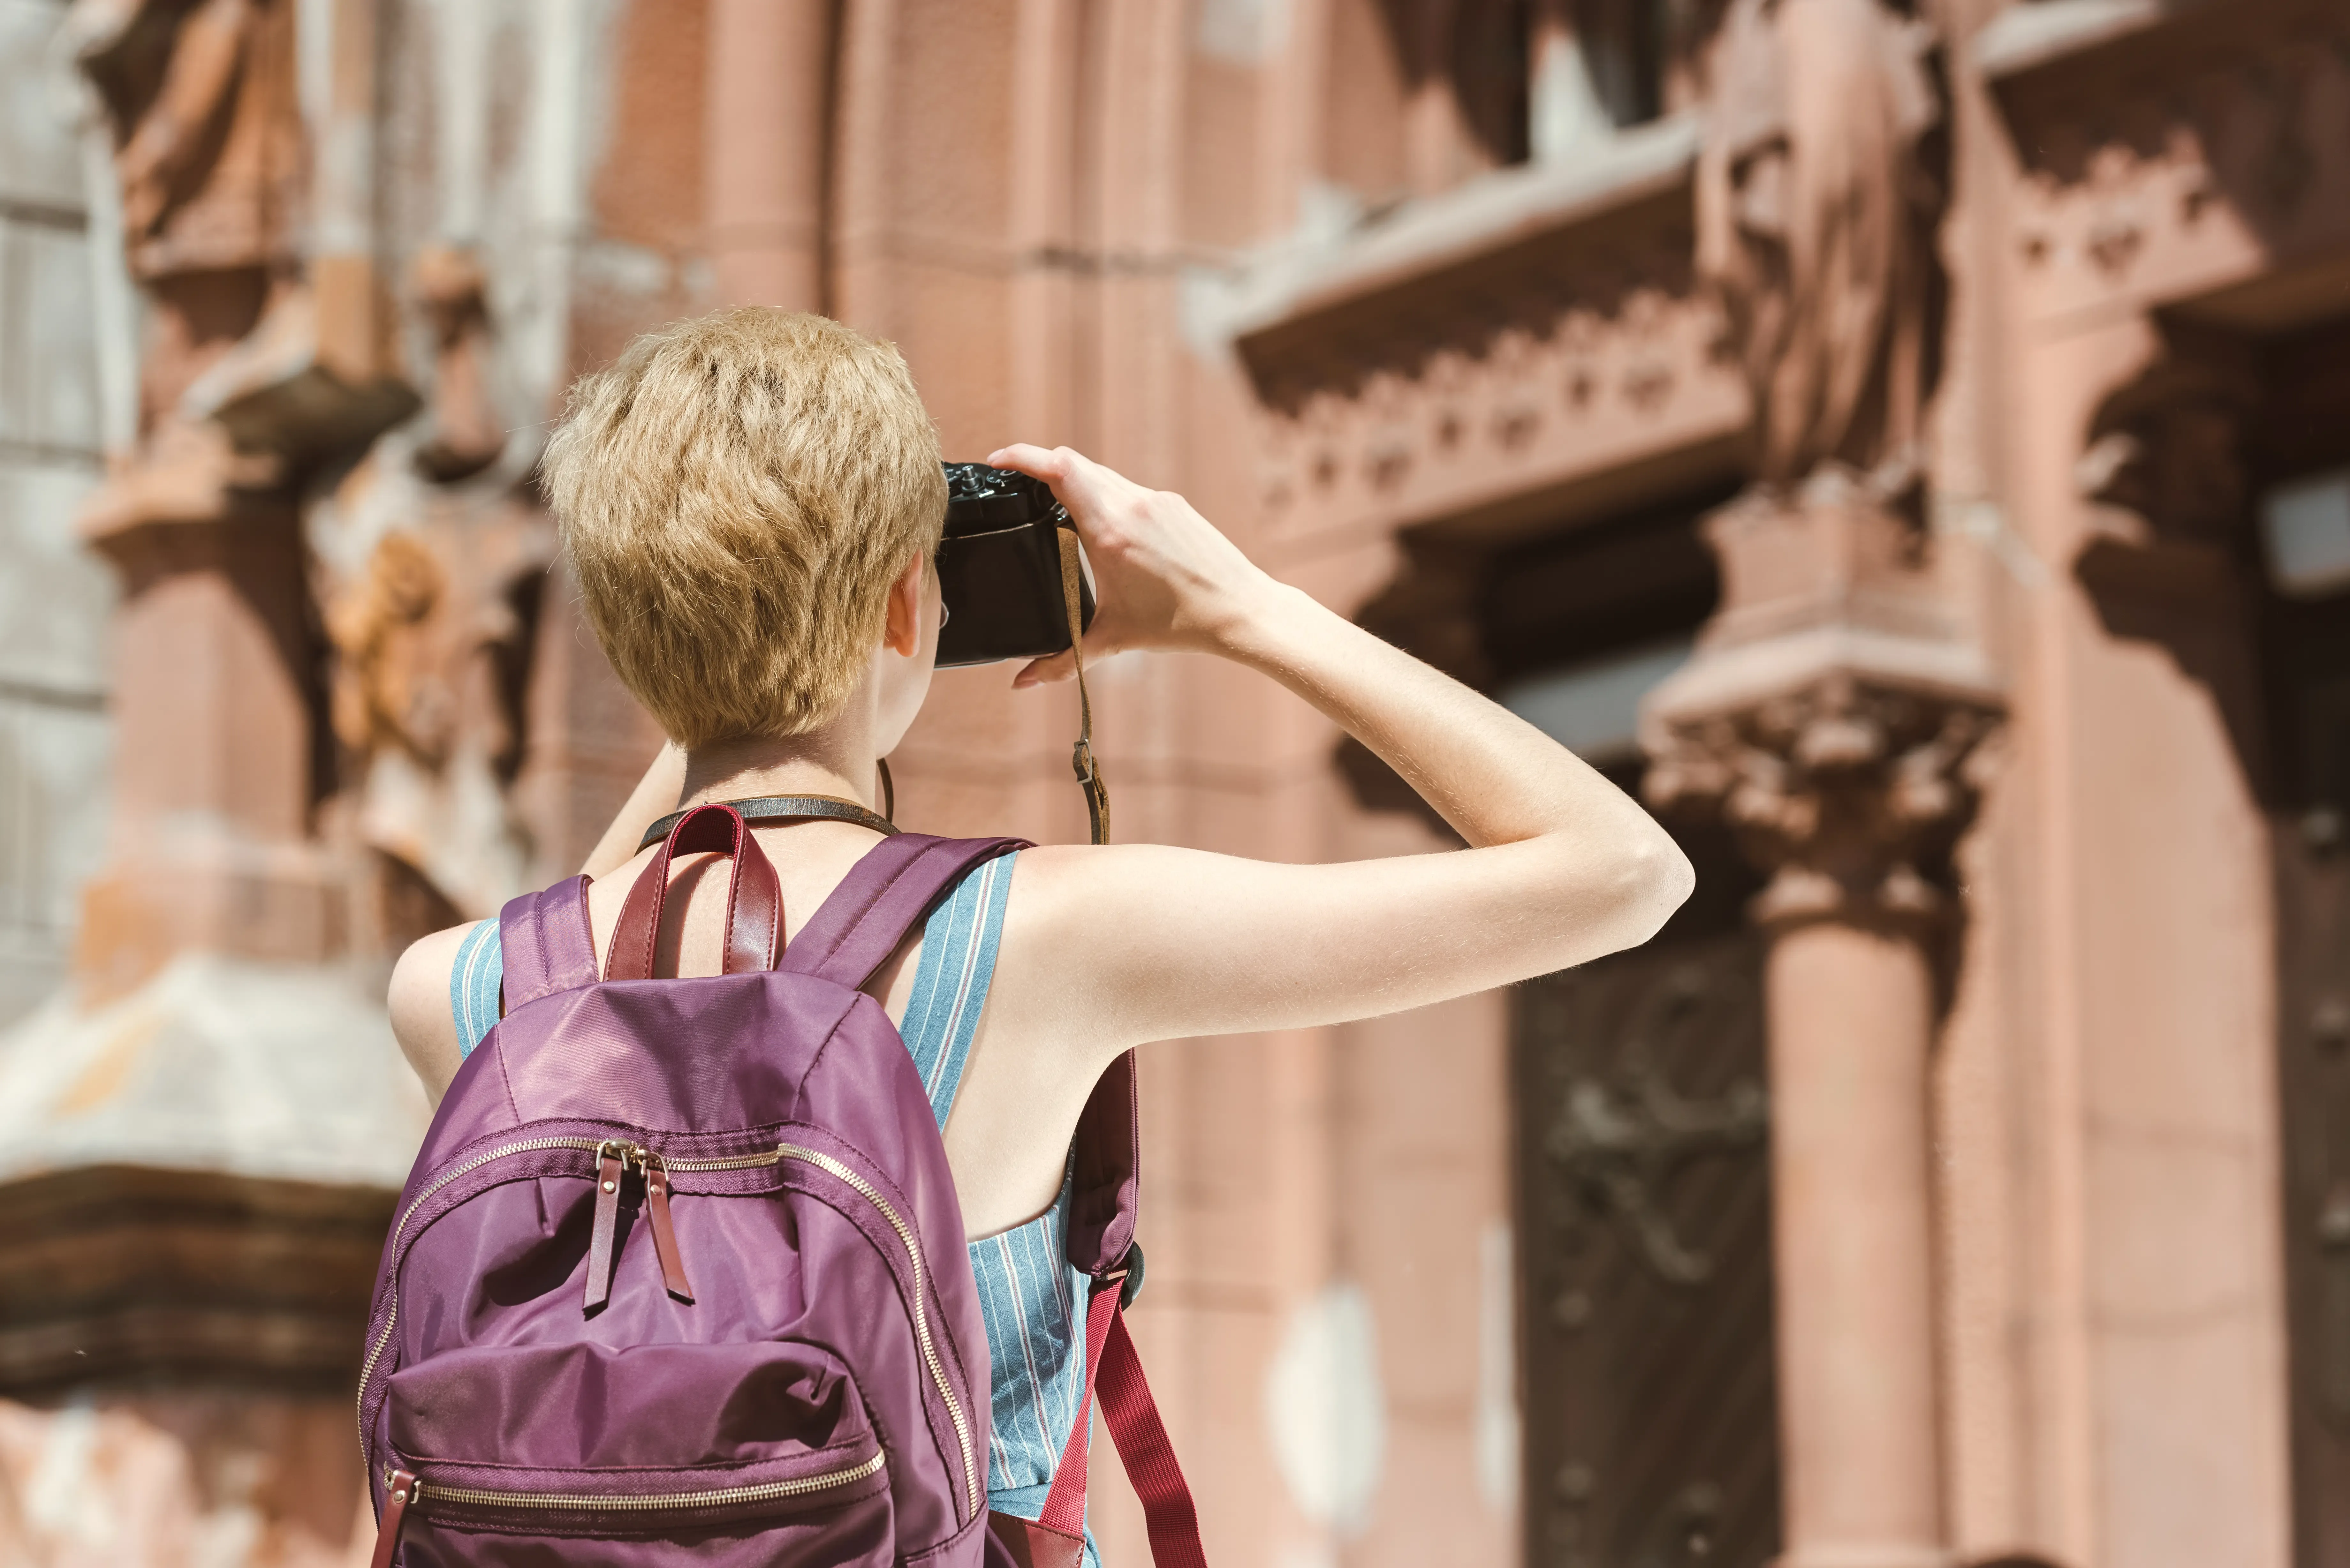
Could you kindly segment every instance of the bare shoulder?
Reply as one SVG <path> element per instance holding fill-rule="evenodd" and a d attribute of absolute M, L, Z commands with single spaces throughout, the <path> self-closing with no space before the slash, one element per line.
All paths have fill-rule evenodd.
<path fill-rule="evenodd" d="M 1082 941 L 1111 911 L 1130 911 L 1210 864 L 1228 863 L 1226 857 L 1170 846 L 1139 844 L 1109 846 L 1053 845 L 1032 846 L 1018 855 L 1006 916 L 1006 940 L 1037 940 L 1056 945 L 1073 940 Z"/>
<path fill-rule="evenodd" d="M 1131 1028 L 1146 1026 L 1137 1005 L 1174 980 L 1182 966 L 1168 961 L 1191 945 L 1181 931 L 1192 912 L 1215 904 L 1223 879 L 1253 864 L 1190 848 L 1139 844 L 1110 846 L 1040 846 L 1019 854 L 1007 905 L 989 1010 L 1041 1043 L 1066 1038 L 1085 1043 L 1079 1065 L 1089 1073 L 1133 1039 Z"/>
<path fill-rule="evenodd" d="M 472 925 L 468 923 L 435 932 L 411 944 L 394 966 L 387 998 L 391 1027 L 403 1053 L 422 1081 L 430 1097 L 437 1103 L 462 1060 L 449 993 L 457 954 Z"/>

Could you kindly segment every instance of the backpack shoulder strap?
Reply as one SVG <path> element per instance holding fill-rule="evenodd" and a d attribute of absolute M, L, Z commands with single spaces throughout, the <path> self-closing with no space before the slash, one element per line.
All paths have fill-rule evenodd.
<path fill-rule="evenodd" d="M 1075 1136 L 1072 1205 L 1065 1241 L 1067 1262 L 1076 1270 L 1097 1281 L 1126 1265 L 1134 1242 L 1139 1204 L 1139 1115 L 1135 1055 L 1130 1050 L 1118 1057 L 1102 1073 L 1081 1115 Z"/>
<path fill-rule="evenodd" d="M 1025 841 L 1014 838 L 949 839 L 902 832 L 874 846 L 797 932 L 790 937 L 775 969 L 822 978 L 852 989 L 862 986 L 963 874 L 983 861 L 1028 846 Z"/>
<path fill-rule="evenodd" d="M 1037 1521 L 1032 1528 L 1006 1519 L 992 1525 L 997 1532 L 1055 1536 L 1062 1546 L 1083 1541 L 1088 1486 L 1089 1410 L 1097 1398 L 1144 1514 L 1155 1568 L 1207 1568 L 1196 1509 L 1123 1316 L 1142 1272 L 1140 1251 L 1132 1244 L 1138 1194 L 1138 1130 L 1135 1060 L 1129 1051 L 1105 1071 L 1081 1116 L 1076 1140 L 1076 1173 L 1066 1247 L 1069 1262 L 1093 1279 L 1087 1303 L 1085 1382 L 1078 1410 Z"/>
<path fill-rule="evenodd" d="M 509 1012 L 528 1002 L 556 992 L 597 983 L 600 974 L 587 909 L 588 877 L 576 876 L 540 892 L 524 895 L 509 901 L 500 912 L 499 928 L 505 1010 Z"/>

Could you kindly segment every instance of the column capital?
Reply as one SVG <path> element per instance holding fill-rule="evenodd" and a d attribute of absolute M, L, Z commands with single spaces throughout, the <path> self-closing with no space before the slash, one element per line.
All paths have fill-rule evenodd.
<path fill-rule="evenodd" d="M 1825 919 L 1923 935 L 1944 909 L 1930 869 L 1971 818 L 1986 768 L 1985 742 L 2004 708 L 1989 668 L 1914 564 L 1913 524 L 1862 495 L 1752 495 L 1725 508 L 1708 527 L 1725 570 L 1726 599 L 1690 664 L 1656 691 L 1643 711 L 1643 744 L 1651 761 L 1645 793 L 1658 807 L 1717 811 L 1773 879 L 1755 905 L 1754 917 L 1770 929 Z"/>

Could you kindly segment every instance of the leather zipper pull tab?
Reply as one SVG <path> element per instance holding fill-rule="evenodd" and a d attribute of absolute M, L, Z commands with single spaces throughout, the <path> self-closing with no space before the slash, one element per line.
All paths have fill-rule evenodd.
<path fill-rule="evenodd" d="M 380 1516 L 378 1539 L 371 1561 L 371 1568 L 390 1568 L 398 1546 L 405 1512 L 417 1490 L 418 1480 L 413 1473 L 401 1469 L 392 1469 L 388 1478 L 386 1501 Z"/>
<path fill-rule="evenodd" d="M 620 1213 L 619 1190 L 626 1171 L 624 1146 L 608 1142 L 601 1148 L 588 1262 L 584 1311 L 592 1314 L 606 1304 L 609 1295 Z"/>
<path fill-rule="evenodd" d="M 646 1155 L 641 1161 L 645 1184 L 647 1214 L 665 1285 L 671 1294 L 689 1304 L 694 1302 L 672 1226 L 670 1210 L 670 1190 L 667 1174 L 657 1156 Z"/>

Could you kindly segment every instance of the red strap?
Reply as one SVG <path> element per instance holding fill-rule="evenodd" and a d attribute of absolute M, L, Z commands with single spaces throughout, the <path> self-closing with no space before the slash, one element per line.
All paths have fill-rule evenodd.
<path fill-rule="evenodd" d="M 1082 1533 L 1087 1482 L 1089 1417 L 1095 1383 L 1106 1349 L 1111 1319 L 1118 1314 L 1119 1289 L 1113 1285 L 1097 1287 L 1090 1295 L 1087 1311 L 1085 1380 L 1076 1417 L 1037 1522 L 1064 1534 Z"/>
<path fill-rule="evenodd" d="M 1087 1483 L 1088 1414 L 1098 1380 L 1102 1412 L 1143 1509 L 1156 1568 L 1207 1568 L 1195 1507 L 1141 1368 L 1122 1313 L 1122 1278 L 1096 1282 L 1087 1309 L 1086 1386 L 1077 1414 L 1038 1522 L 1070 1536 L 1083 1533 Z"/>
<path fill-rule="evenodd" d="M 692 807 L 681 814 L 655 857 L 629 890 L 610 937 L 604 978 L 616 981 L 652 979 L 656 947 L 671 859 L 676 853 L 712 852 L 732 857 L 722 971 L 730 975 L 774 968 L 783 941 L 784 915 L 778 877 L 742 815 L 731 805 L 714 804 Z"/>

